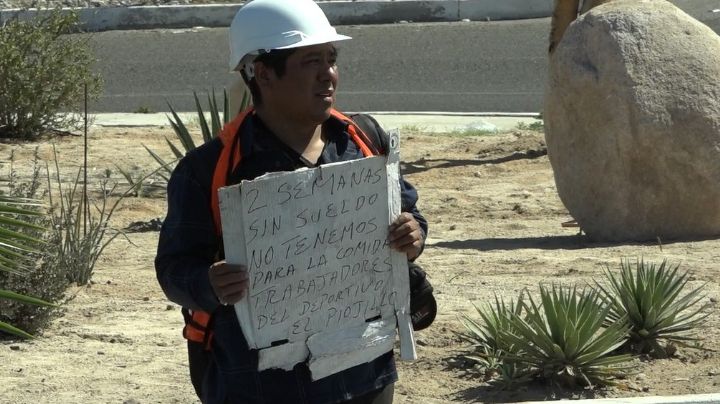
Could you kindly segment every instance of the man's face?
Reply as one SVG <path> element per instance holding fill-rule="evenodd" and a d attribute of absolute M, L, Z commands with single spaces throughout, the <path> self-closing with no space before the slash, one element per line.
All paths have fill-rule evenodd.
<path fill-rule="evenodd" d="M 333 44 L 328 43 L 299 48 L 287 58 L 285 75 L 278 77 L 273 71 L 268 69 L 267 87 L 263 93 L 263 103 L 266 107 L 271 108 L 295 121 L 319 124 L 325 121 L 330 115 L 330 110 L 334 104 L 338 81 L 338 71 L 336 63 L 337 51 Z"/>

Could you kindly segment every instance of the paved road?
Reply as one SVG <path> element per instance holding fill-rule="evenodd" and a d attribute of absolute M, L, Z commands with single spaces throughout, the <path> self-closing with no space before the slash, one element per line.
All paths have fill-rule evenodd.
<path fill-rule="evenodd" d="M 338 27 L 340 32 L 353 36 L 353 40 L 343 43 L 340 48 L 341 81 L 338 102 L 341 109 L 356 111 L 396 110 L 401 111 L 493 111 L 532 112 L 540 110 L 546 70 L 546 48 L 549 19 L 519 21 L 424 24 L 405 24 Z M 232 79 L 227 70 L 227 29 L 199 29 L 193 30 L 120 31 L 93 34 L 92 38 L 99 60 L 98 68 L 105 79 L 105 95 L 90 108 L 97 112 L 133 112 L 144 107 L 154 111 L 167 111 L 166 99 L 179 110 L 194 111 L 193 90 L 222 89 Z M 674 0 L 676 4 L 720 33 L 720 14 L 709 11 L 720 8 L 720 0 Z"/>

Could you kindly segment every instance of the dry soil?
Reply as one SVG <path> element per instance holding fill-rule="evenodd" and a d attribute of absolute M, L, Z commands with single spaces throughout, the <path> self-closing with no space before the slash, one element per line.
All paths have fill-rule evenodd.
<path fill-rule="evenodd" d="M 416 334 L 419 360 L 399 364 L 400 375 L 395 402 L 402 403 L 463 402 L 508 402 L 568 397 L 611 397 L 708 393 L 720 391 L 720 360 L 716 353 L 681 349 L 673 359 L 634 361 L 637 373 L 614 388 L 595 391 L 561 392 L 541 384 L 500 392 L 489 387 L 465 356 L 471 349 L 456 334 L 465 331 L 458 317 L 476 312 L 473 305 L 491 301 L 495 295 L 513 299 L 524 287 L 536 292 L 539 282 L 585 285 L 601 277 L 605 264 L 616 269 L 621 258 L 670 259 L 693 273 L 692 287 L 706 283 L 706 302 L 719 299 L 718 272 L 719 240 L 607 244 L 587 241 L 576 229 L 560 226 L 571 219 L 557 195 L 542 133 L 523 131 L 489 136 L 455 136 L 402 133 L 401 153 L 405 175 L 420 190 L 420 207 L 431 224 L 427 247 L 419 262 L 426 268 L 438 298 L 439 314 L 434 326 Z M 74 297 L 65 304 L 64 313 L 33 341 L 5 341 L 0 343 L 0 403 L 196 403 L 187 372 L 180 308 L 166 299 L 156 281 L 152 264 L 158 236 L 157 231 L 127 233 L 127 238 L 118 237 L 101 257 L 90 285 L 69 289 Z M 122 182 L 117 166 L 140 175 L 156 168 L 143 144 L 169 158 L 164 138 L 173 136 L 169 128 L 93 128 L 90 137 L 90 177 L 95 184 L 107 175 Z M 14 149 L 17 169 L 25 176 L 36 145 L 43 160 L 52 158 L 51 143 L 55 144 L 68 179 L 82 161 L 82 137 L 67 136 L 30 143 L 0 143 L 1 175 L 7 175 L 9 155 Z M 165 205 L 162 180 L 148 186 L 145 196 L 126 198 L 112 220 L 116 228 L 164 217 Z M 720 317 L 714 305 L 701 333 L 707 348 L 719 350 L 718 322 Z"/>

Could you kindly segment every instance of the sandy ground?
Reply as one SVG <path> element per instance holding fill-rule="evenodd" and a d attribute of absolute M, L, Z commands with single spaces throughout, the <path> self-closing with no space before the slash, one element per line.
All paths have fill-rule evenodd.
<path fill-rule="evenodd" d="M 594 244 L 577 235 L 577 229 L 560 227 L 570 218 L 557 196 L 548 159 L 538 151 L 544 150 L 543 135 L 535 132 L 517 132 L 490 136 L 432 136 L 403 133 L 401 149 L 405 175 L 421 191 L 420 207 L 431 224 L 427 248 L 419 262 L 428 270 L 439 304 L 439 316 L 431 328 L 416 334 L 419 360 L 399 364 L 400 375 L 395 402 L 402 403 L 465 402 L 507 402 L 581 396 L 611 397 L 708 393 L 720 391 L 720 360 L 715 353 L 681 350 L 674 359 L 635 362 L 638 373 L 622 383 L 620 387 L 594 392 L 553 393 L 547 386 L 537 385 L 509 392 L 490 389 L 463 356 L 470 349 L 455 333 L 464 331 L 458 316 L 474 313 L 473 303 L 489 302 L 494 294 L 514 298 L 524 287 L 536 292 L 539 282 L 584 285 L 601 275 L 605 264 L 615 269 L 623 257 L 658 261 L 667 258 L 693 272 L 693 285 L 706 284 L 707 299 L 720 299 L 718 283 L 719 240 L 645 244 Z M 179 307 L 167 301 L 156 281 L 152 264 L 158 232 L 137 232 L 115 240 L 100 259 L 90 286 L 70 289 L 74 297 L 66 304 L 64 313 L 35 341 L 0 341 L 0 403 L 190 403 L 196 401 L 187 375 L 186 358 Z M 141 174 L 155 167 L 143 144 L 168 157 L 164 136 L 173 137 L 168 128 L 95 128 L 90 135 L 91 178 L 99 180 L 109 168 L 113 179 L 122 180 L 115 165 Z M 163 193 L 151 191 L 149 196 L 125 199 L 112 224 L 121 229 L 133 222 L 163 217 L 165 205 Z M 82 139 L 78 137 L 54 138 L 63 167 L 71 173 L 82 161 Z M 0 161 L 5 161 L 13 149 L 19 162 L 28 162 L 36 145 L 40 145 L 40 155 L 47 160 L 51 155 L 50 140 L 27 144 L 0 144 Z M 714 306 L 702 333 L 707 348 L 720 349 L 717 311 Z"/>

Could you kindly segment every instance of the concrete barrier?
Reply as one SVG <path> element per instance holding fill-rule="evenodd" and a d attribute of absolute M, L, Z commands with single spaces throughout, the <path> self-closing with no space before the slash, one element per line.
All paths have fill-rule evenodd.
<path fill-rule="evenodd" d="M 430 0 L 426 1 L 412 0 L 369 0 L 367 1 L 327 1 L 318 3 L 324 11 L 333 25 L 356 25 L 394 23 L 400 21 L 425 22 L 446 22 L 466 20 L 501 20 L 538 18 L 550 16 L 552 12 L 553 0 Z M 84 8 L 74 9 L 78 12 L 84 31 L 96 31 L 167 28 L 216 27 L 229 27 L 233 17 L 242 4 L 208 4 L 202 5 L 141 6 Z M 0 26 L 12 18 L 28 19 L 39 12 L 35 9 L 9 9 L 0 11 Z"/>

